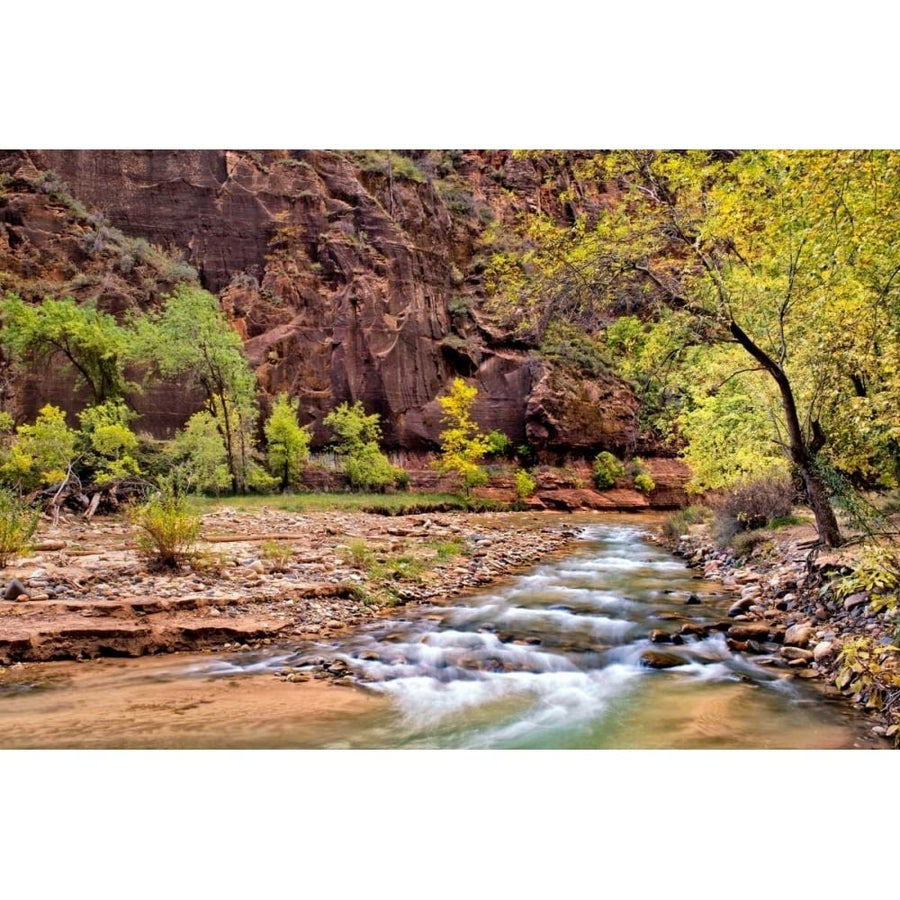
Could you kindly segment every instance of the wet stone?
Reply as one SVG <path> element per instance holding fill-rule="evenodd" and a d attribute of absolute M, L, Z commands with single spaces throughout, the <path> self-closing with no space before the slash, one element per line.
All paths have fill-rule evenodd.
<path fill-rule="evenodd" d="M 647 650 L 641 654 L 640 661 L 642 666 L 655 669 L 663 669 L 681 666 L 685 664 L 686 660 L 679 655 Z"/>

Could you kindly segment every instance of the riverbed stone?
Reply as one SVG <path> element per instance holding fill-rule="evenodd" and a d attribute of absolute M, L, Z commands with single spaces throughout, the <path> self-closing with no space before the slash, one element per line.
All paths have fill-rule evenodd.
<path fill-rule="evenodd" d="M 849 596 L 844 600 L 843 605 L 844 609 L 849 611 L 854 609 L 863 605 L 868 601 L 868 595 L 865 591 L 855 593 Z"/>
<path fill-rule="evenodd" d="M 830 640 L 823 640 L 816 644 L 812 651 L 814 660 L 817 662 L 823 661 L 831 657 L 834 653 L 834 643 Z"/>
<path fill-rule="evenodd" d="M 800 661 L 806 663 L 814 659 L 813 652 L 796 646 L 786 646 L 781 649 L 781 653 L 784 658 L 794 661 Z"/>
<path fill-rule="evenodd" d="M 13 601 L 23 594 L 27 594 L 27 590 L 24 584 L 17 578 L 12 578 L 5 587 L 3 594 L 3 600 Z"/>
<path fill-rule="evenodd" d="M 805 647 L 809 642 L 813 634 L 813 629 L 811 625 L 807 623 L 798 623 L 787 628 L 784 634 L 784 644 L 801 647 Z"/>
<path fill-rule="evenodd" d="M 734 640 L 740 641 L 753 640 L 764 641 L 768 638 L 771 629 L 767 622 L 748 622 L 732 625 L 728 630 L 728 636 Z"/>
<path fill-rule="evenodd" d="M 749 597 L 745 598 L 742 597 L 733 603 L 729 608 L 727 615 L 730 617 L 734 617 L 739 615 L 746 611 L 749 607 L 753 605 L 753 598 Z"/>
<path fill-rule="evenodd" d="M 645 650 L 641 655 L 640 659 L 641 665 L 647 667 L 655 669 L 663 669 L 686 665 L 686 660 L 679 655 L 649 650 Z"/>

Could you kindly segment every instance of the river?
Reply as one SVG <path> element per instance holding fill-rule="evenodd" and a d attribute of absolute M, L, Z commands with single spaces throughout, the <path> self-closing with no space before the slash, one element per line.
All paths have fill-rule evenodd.
<path fill-rule="evenodd" d="M 22 748 L 619 748 L 677 749 L 872 748 L 863 720 L 810 685 L 728 649 L 720 632 L 676 646 L 651 644 L 649 636 L 654 628 L 673 632 L 688 622 L 709 623 L 723 620 L 730 599 L 645 537 L 640 523 L 611 519 L 587 526 L 570 552 L 483 591 L 449 598 L 445 605 L 406 608 L 332 643 L 274 647 L 261 651 L 30 665 L 22 678 L 0 688 L 0 746 Z M 286 671 L 314 673 L 323 662 L 347 669 L 343 687 L 316 680 L 294 684 L 275 676 Z M 678 655 L 680 665 L 660 671 L 642 665 L 642 656 L 650 649 Z"/>

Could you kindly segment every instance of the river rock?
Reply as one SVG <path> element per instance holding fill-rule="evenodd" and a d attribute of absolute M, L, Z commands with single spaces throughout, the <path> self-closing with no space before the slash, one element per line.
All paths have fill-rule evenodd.
<path fill-rule="evenodd" d="M 844 601 L 843 605 L 845 610 L 851 610 L 866 603 L 868 600 L 868 595 L 864 592 L 857 592 L 847 597 Z"/>
<path fill-rule="evenodd" d="M 734 617 L 740 615 L 751 606 L 753 605 L 753 598 L 749 597 L 745 598 L 742 598 L 733 603 L 730 607 L 727 614 L 730 617 Z"/>
<path fill-rule="evenodd" d="M 834 645 L 832 641 L 828 640 L 823 640 L 816 644 L 812 651 L 814 660 L 817 662 L 823 661 L 833 655 L 834 649 Z"/>
<path fill-rule="evenodd" d="M 3 595 L 4 600 L 14 601 L 22 595 L 27 595 L 27 589 L 18 578 L 14 578 L 9 581 L 4 590 Z"/>
<path fill-rule="evenodd" d="M 813 652 L 796 646 L 786 646 L 781 649 L 781 653 L 784 658 L 795 661 L 810 662 L 814 657 Z"/>
<path fill-rule="evenodd" d="M 686 660 L 676 654 L 672 654 L 655 651 L 647 650 L 641 654 L 640 660 L 641 665 L 647 667 L 655 669 L 665 669 L 685 665 Z"/>
<path fill-rule="evenodd" d="M 661 629 L 653 629 L 650 634 L 650 640 L 654 643 L 664 643 L 672 641 L 669 633 Z"/>
<path fill-rule="evenodd" d="M 712 627 L 709 623 L 693 623 L 689 622 L 682 625 L 678 632 L 680 636 L 693 635 L 702 638 L 707 636 Z"/>
<path fill-rule="evenodd" d="M 741 641 L 751 640 L 764 641 L 768 638 L 770 631 L 770 626 L 764 622 L 748 622 L 730 626 L 728 630 L 728 637 L 734 640 Z"/>
<path fill-rule="evenodd" d="M 805 623 L 791 626 L 785 631 L 784 638 L 784 644 L 801 647 L 805 647 L 809 642 L 813 634 L 813 629 L 811 625 Z"/>

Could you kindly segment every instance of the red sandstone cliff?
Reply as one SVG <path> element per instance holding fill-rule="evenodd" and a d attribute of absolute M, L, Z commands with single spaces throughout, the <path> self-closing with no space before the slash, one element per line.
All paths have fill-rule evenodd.
<path fill-rule="evenodd" d="M 477 309 L 483 296 L 481 274 L 490 250 L 483 239 L 487 224 L 510 222 L 522 211 L 540 209 L 570 219 L 576 211 L 557 199 L 561 186 L 569 186 L 583 209 L 600 202 L 595 185 L 575 183 L 565 153 L 554 160 L 522 158 L 506 151 L 376 151 L 15 151 L 0 155 L 0 286 L 36 300 L 45 295 L 93 297 L 108 310 L 153 306 L 193 265 L 203 286 L 219 294 L 244 342 L 266 396 L 285 389 L 300 398 L 304 418 L 315 425 L 340 401 L 359 399 L 381 415 L 387 444 L 412 451 L 433 448 L 441 414 L 435 399 L 456 373 L 474 379 L 480 392 L 475 414 L 483 428 L 502 430 L 516 443 L 527 441 L 546 451 L 589 453 L 603 447 L 623 452 L 651 450 L 636 428 L 637 403 L 627 386 L 611 375 L 599 378 L 560 372 L 527 348 L 506 344 L 483 325 Z M 4 403 L 28 414 L 47 399 L 69 408 L 79 404 L 63 374 L 42 372 L 5 386 Z M 169 434 L 196 406 L 196 399 L 160 389 L 136 400 L 146 429 Z"/>

